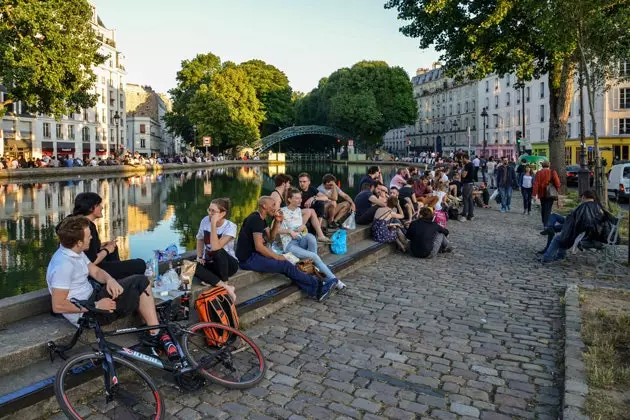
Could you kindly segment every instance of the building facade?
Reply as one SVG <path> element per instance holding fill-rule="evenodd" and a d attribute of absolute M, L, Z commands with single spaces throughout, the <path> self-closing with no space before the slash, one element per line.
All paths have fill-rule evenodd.
<path fill-rule="evenodd" d="M 30 113 L 25 103 L 19 102 L 9 105 L 8 111 L 3 118 L 0 133 L 0 155 L 23 156 L 27 159 L 40 158 L 44 155 L 62 155 L 85 158 L 93 156 L 102 156 L 120 153 L 125 143 L 125 103 L 124 88 L 125 80 L 124 55 L 117 49 L 114 30 L 106 28 L 97 13 L 96 6 L 92 5 L 92 26 L 100 43 L 99 52 L 108 58 L 104 63 L 93 68 L 97 80 L 91 92 L 98 95 L 96 106 L 65 116 L 58 120 L 51 116 Z M 6 90 L 0 85 L 0 95 L 6 95 Z"/>
<path fill-rule="evenodd" d="M 434 63 L 431 69 L 419 69 L 412 79 L 414 94 L 418 104 L 418 117 L 415 126 L 407 126 L 405 135 L 409 137 L 412 150 L 427 150 L 448 152 L 459 149 L 468 150 L 475 154 L 499 157 L 506 156 L 514 158 L 524 149 L 538 155 L 549 156 L 549 81 L 547 75 L 519 86 L 514 73 L 503 76 L 490 75 L 481 80 L 458 82 L 447 76 L 439 63 Z M 596 97 L 595 106 L 596 123 L 602 155 L 609 165 L 618 160 L 630 160 L 630 81 L 616 84 Z M 565 164 L 574 164 L 579 161 L 580 145 L 580 102 L 576 77 L 567 128 L 568 136 L 565 151 Z M 593 143 L 594 130 L 589 113 L 586 91 L 584 100 L 587 159 L 592 161 L 594 156 Z M 630 75 L 630 63 L 623 63 L 619 72 L 625 76 Z M 386 134 L 387 144 L 396 144 L 392 137 L 398 129 Z M 487 142 L 484 150 L 484 135 Z M 522 140 L 517 147 L 517 139 Z"/>
<path fill-rule="evenodd" d="M 128 141 L 127 148 L 134 153 L 137 152 L 145 156 L 160 154 L 171 155 L 179 151 L 179 140 L 167 132 L 164 116 L 171 108 L 170 102 L 165 95 L 154 92 L 151 87 L 132 84 L 128 84 L 125 89 L 125 94 L 127 102 L 127 135 Z"/>
<path fill-rule="evenodd" d="M 408 131 L 409 127 L 403 127 L 390 130 L 386 132 L 383 138 L 383 146 L 385 150 L 391 153 L 398 154 L 406 154 L 408 146 L 409 137 L 408 136 Z"/>

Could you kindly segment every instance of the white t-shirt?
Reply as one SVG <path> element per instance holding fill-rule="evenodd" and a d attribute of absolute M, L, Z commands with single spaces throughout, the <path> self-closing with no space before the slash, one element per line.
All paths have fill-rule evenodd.
<path fill-rule="evenodd" d="M 525 188 L 532 188 L 533 186 L 533 176 L 529 175 L 523 175 L 522 182 L 522 187 Z"/>
<path fill-rule="evenodd" d="M 480 159 L 476 158 L 475 159 L 474 157 L 473 162 L 474 167 L 479 167 L 480 165 Z"/>
<path fill-rule="evenodd" d="M 291 210 L 287 207 L 283 207 L 281 210 L 284 216 L 282 224 L 282 228 L 285 229 L 293 230 L 303 225 L 303 221 L 301 209 L 298 206 L 295 210 Z M 286 250 L 287 245 L 291 242 L 292 238 L 290 234 L 281 234 L 280 237 L 283 246 L 283 250 Z"/>
<path fill-rule="evenodd" d="M 67 299 L 87 300 L 93 294 L 93 288 L 88 279 L 89 272 L 88 267 L 90 261 L 86 255 L 82 252 L 78 254 L 71 250 L 60 246 L 53 255 L 47 269 L 46 279 L 50 293 L 52 294 L 52 289 L 61 289 L 69 291 Z M 76 326 L 79 319 L 83 313 L 68 313 L 63 316 Z"/>
<path fill-rule="evenodd" d="M 492 174 L 494 171 L 496 167 L 497 163 L 494 161 L 488 161 L 487 164 L 487 170 L 489 174 Z"/>
<path fill-rule="evenodd" d="M 224 246 L 225 251 L 234 258 L 236 258 L 234 248 L 234 238 L 236 238 L 237 232 L 237 225 L 228 220 L 225 220 L 221 226 L 217 226 L 217 235 L 220 240 L 223 235 L 231 236 L 232 239 Z M 207 251 L 211 251 L 210 239 L 211 225 L 209 216 L 205 216 L 202 220 L 197 234 L 195 239 L 201 240 L 205 240 L 205 247 Z"/>
<path fill-rule="evenodd" d="M 435 205 L 434 210 L 442 210 L 442 201 L 446 193 L 442 191 L 437 191 L 433 194 L 439 198 L 438 202 Z"/>
<path fill-rule="evenodd" d="M 320 186 L 318 187 L 318 191 L 324 194 L 329 198 L 331 198 L 333 191 L 333 189 L 327 190 L 322 183 Z M 343 191 L 337 186 L 335 186 L 336 189 L 338 194 Z"/>

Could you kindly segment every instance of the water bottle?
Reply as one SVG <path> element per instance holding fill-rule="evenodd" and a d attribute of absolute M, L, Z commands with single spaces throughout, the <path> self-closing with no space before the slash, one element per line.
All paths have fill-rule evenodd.
<path fill-rule="evenodd" d="M 156 280 L 158 280 L 160 276 L 159 271 L 159 251 L 155 250 L 157 251 L 154 251 L 154 258 L 152 259 L 153 267 L 153 272 Z"/>

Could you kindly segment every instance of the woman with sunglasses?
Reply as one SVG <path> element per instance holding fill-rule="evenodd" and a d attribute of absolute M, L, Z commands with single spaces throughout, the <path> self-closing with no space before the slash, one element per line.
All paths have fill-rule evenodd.
<path fill-rule="evenodd" d="M 211 201 L 208 211 L 208 215 L 202 219 L 197 236 L 197 265 L 195 274 L 201 281 L 202 285 L 220 286 L 225 288 L 232 300 L 236 302 L 235 287 L 227 284 L 228 279 L 238 271 L 239 264 L 235 255 L 234 242 L 237 232 L 237 225 L 226 219 L 230 205 L 229 198 L 219 198 Z"/>

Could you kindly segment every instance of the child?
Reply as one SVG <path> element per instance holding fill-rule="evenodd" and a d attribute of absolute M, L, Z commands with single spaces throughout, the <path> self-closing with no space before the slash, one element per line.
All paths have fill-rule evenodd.
<path fill-rule="evenodd" d="M 473 193 L 474 197 L 475 204 L 479 207 L 490 208 L 489 205 L 490 195 L 487 189 L 487 183 L 482 182 L 479 189 Z"/>

